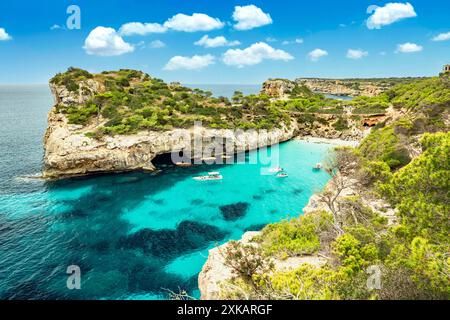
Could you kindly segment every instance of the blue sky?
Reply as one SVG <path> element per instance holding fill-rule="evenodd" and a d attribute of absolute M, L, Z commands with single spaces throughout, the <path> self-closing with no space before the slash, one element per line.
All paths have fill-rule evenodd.
<path fill-rule="evenodd" d="M 450 63 L 450 2 L 445 0 L 400 0 L 394 5 L 388 1 L 347 0 L 343 1 L 316 0 L 312 1 L 286 0 L 243 1 L 233 0 L 175 0 L 141 1 L 98 0 L 68 1 L 61 0 L 19 1 L 5 0 L 0 3 L 0 83 L 44 83 L 56 73 L 75 65 L 93 72 L 123 68 L 138 69 L 165 80 L 196 84 L 258 84 L 270 77 L 294 78 L 299 77 L 333 77 L 337 78 L 436 75 L 445 63 Z M 70 30 L 66 26 L 67 6 L 78 5 L 81 11 L 81 29 Z M 131 22 L 141 23 L 124 28 L 120 27 Z M 144 23 L 153 23 L 146 27 L 143 35 L 142 28 Z M 199 42 L 207 34 L 207 39 Z"/>

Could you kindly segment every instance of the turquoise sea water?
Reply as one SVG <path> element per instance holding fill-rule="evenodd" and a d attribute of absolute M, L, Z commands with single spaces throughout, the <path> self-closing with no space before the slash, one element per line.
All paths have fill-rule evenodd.
<path fill-rule="evenodd" d="M 262 164 L 246 164 L 203 166 L 180 168 L 160 162 L 160 174 L 133 173 L 88 177 L 48 182 L 22 177 L 40 172 L 42 164 L 42 137 L 46 124 L 46 115 L 52 103 L 47 86 L 0 86 L 0 299 L 159 299 L 167 297 L 167 290 L 177 291 L 183 289 L 198 297 L 197 276 L 206 259 L 209 248 L 231 239 L 239 239 L 245 231 L 261 229 L 265 224 L 299 215 L 313 192 L 321 189 L 328 180 L 327 173 L 310 169 L 314 164 L 324 160 L 332 145 L 293 141 L 280 144 L 280 164 L 289 174 L 289 178 L 279 179 L 271 175 L 261 175 Z M 66 268 L 70 265 L 78 265 L 81 270 L 81 290 L 68 290 Z M 192 178 L 209 171 L 220 171 L 225 180 L 213 182 L 196 182 Z M 258 152 L 251 152 L 246 158 L 257 156 Z"/>

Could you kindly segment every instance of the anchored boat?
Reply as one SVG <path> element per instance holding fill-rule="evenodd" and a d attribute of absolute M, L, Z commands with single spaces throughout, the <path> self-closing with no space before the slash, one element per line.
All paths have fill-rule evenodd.
<path fill-rule="evenodd" d="M 269 169 L 269 172 L 272 173 L 278 173 L 283 171 L 283 168 L 279 167 L 275 167 L 277 168 L 273 168 Z"/>
<path fill-rule="evenodd" d="M 194 177 L 193 179 L 197 181 L 213 181 L 222 180 L 223 178 L 223 176 L 218 172 L 209 172 L 208 175 L 204 176 Z"/>

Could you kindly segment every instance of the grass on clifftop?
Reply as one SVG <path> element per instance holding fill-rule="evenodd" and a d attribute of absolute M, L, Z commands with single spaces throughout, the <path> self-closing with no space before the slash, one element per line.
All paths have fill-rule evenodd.
<path fill-rule="evenodd" d="M 185 128 L 193 126 L 194 121 L 202 121 L 203 125 L 214 128 L 271 129 L 289 123 L 290 119 L 287 115 L 272 105 L 269 98 L 263 95 L 236 96 L 234 105 L 225 97 L 213 98 L 211 92 L 187 88 L 177 83 L 167 84 L 161 80 L 150 76 L 139 71 L 131 70 L 107 71 L 100 74 L 91 74 L 81 69 L 71 68 L 66 72 L 58 75 L 51 79 L 51 84 L 64 85 L 70 93 L 76 91 L 87 92 L 91 89 L 83 82 L 88 79 L 94 80 L 100 88 L 84 105 L 58 106 L 57 110 L 67 115 L 69 123 L 84 125 L 97 120 L 106 121 L 104 125 L 98 128 L 97 134 L 130 134 L 142 130 L 168 130 L 174 128 Z"/>
<path fill-rule="evenodd" d="M 349 105 L 354 107 L 353 115 L 383 113 L 390 106 L 418 111 L 432 107 L 431 113 L 435 112 L 435 106 L 448 107 L 450 99 L 449 76 L 423 79 L 402 83 L 375 97 L 358 97 L 349 102 L 326 98 L 323 94 L 314 93 L 300 83 L 290 92 L 288 100 L 271 100 L 266 94 L 261 94 L 244 96 L 241 92 L 236 92 L 231 101 L 225 97 L 213 97 L 211 92 L 188 88 L 176 83 L 168 84 L 163 81 L 136 70 L 122 69 L 118 71 L 106 71 L 99 74 L 92 74 L 79 68 L 69 68 L 66 72 L 58 74 L 49 81 L 53 84 L 65 87 L 69 93 L 77 97 L 79 93 L 90 98 L 82 105 L 58 105 L 56 111 L 66 114 L 69 123 L 84 126 L 90 124 L 96 125 L 95 131 L 87 134 L 93 137 L 99 137 L 103 135 L 130 134 L 143 130 L 169 130 L 173 128 L 187 128 L 193 126 L 195 121 L 201 121 L 204 126 L 212 128 L 270 129 L 279 128 L 283 125 L 288 125 L 293 117 L 304 123 L 322 122 L 321 114 L 339 116 L 333 124 L 334 130 L 341 131 L 348 129 L 348 122 L 345 116 L 344 107 Z"/>
<path fill-rule="evenodd" d="M 355 109 L 354 114 L 380 113 L 384 113 L 385 109 L 391 105 L 395 108 L 402 108 L 416 111 L 427 107 L 445 105 L 448 107 L 450 106 L 450 80 L 448 75 L 443 75 L 440 77 L 427 78 L 405 83 L 399 84 L 387 91 L 375 97 L 367 97 L 363 96 L 355 98 L 350 103 Z"/>

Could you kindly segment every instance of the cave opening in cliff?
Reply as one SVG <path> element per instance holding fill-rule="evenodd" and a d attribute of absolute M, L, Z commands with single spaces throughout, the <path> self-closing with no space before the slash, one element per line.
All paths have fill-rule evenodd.
<path fill-rule="evenodd" d="M 162 166 L 174 165 L 174 164 L 172 160 L 172 153 L 170 152 L 166 153 L 160 154 L 154 157 L 152 161 L 153 165 L 157 166 L 155 167 Z"/>
<path fill-rule="evenodd" d="M 163 153 L 158 155 L 153 158 L 152 163 L 154 166 L 159 167 L 164 167 L 172 165 L 178 165 L 183 164 L 187 165 L 191 164 L 191 159 L 189 158 L 184 158 L 182 152 L 178 153 L 176 151 L 172 157 L 172 152 L 166 152 L 168 153 Z"/>

